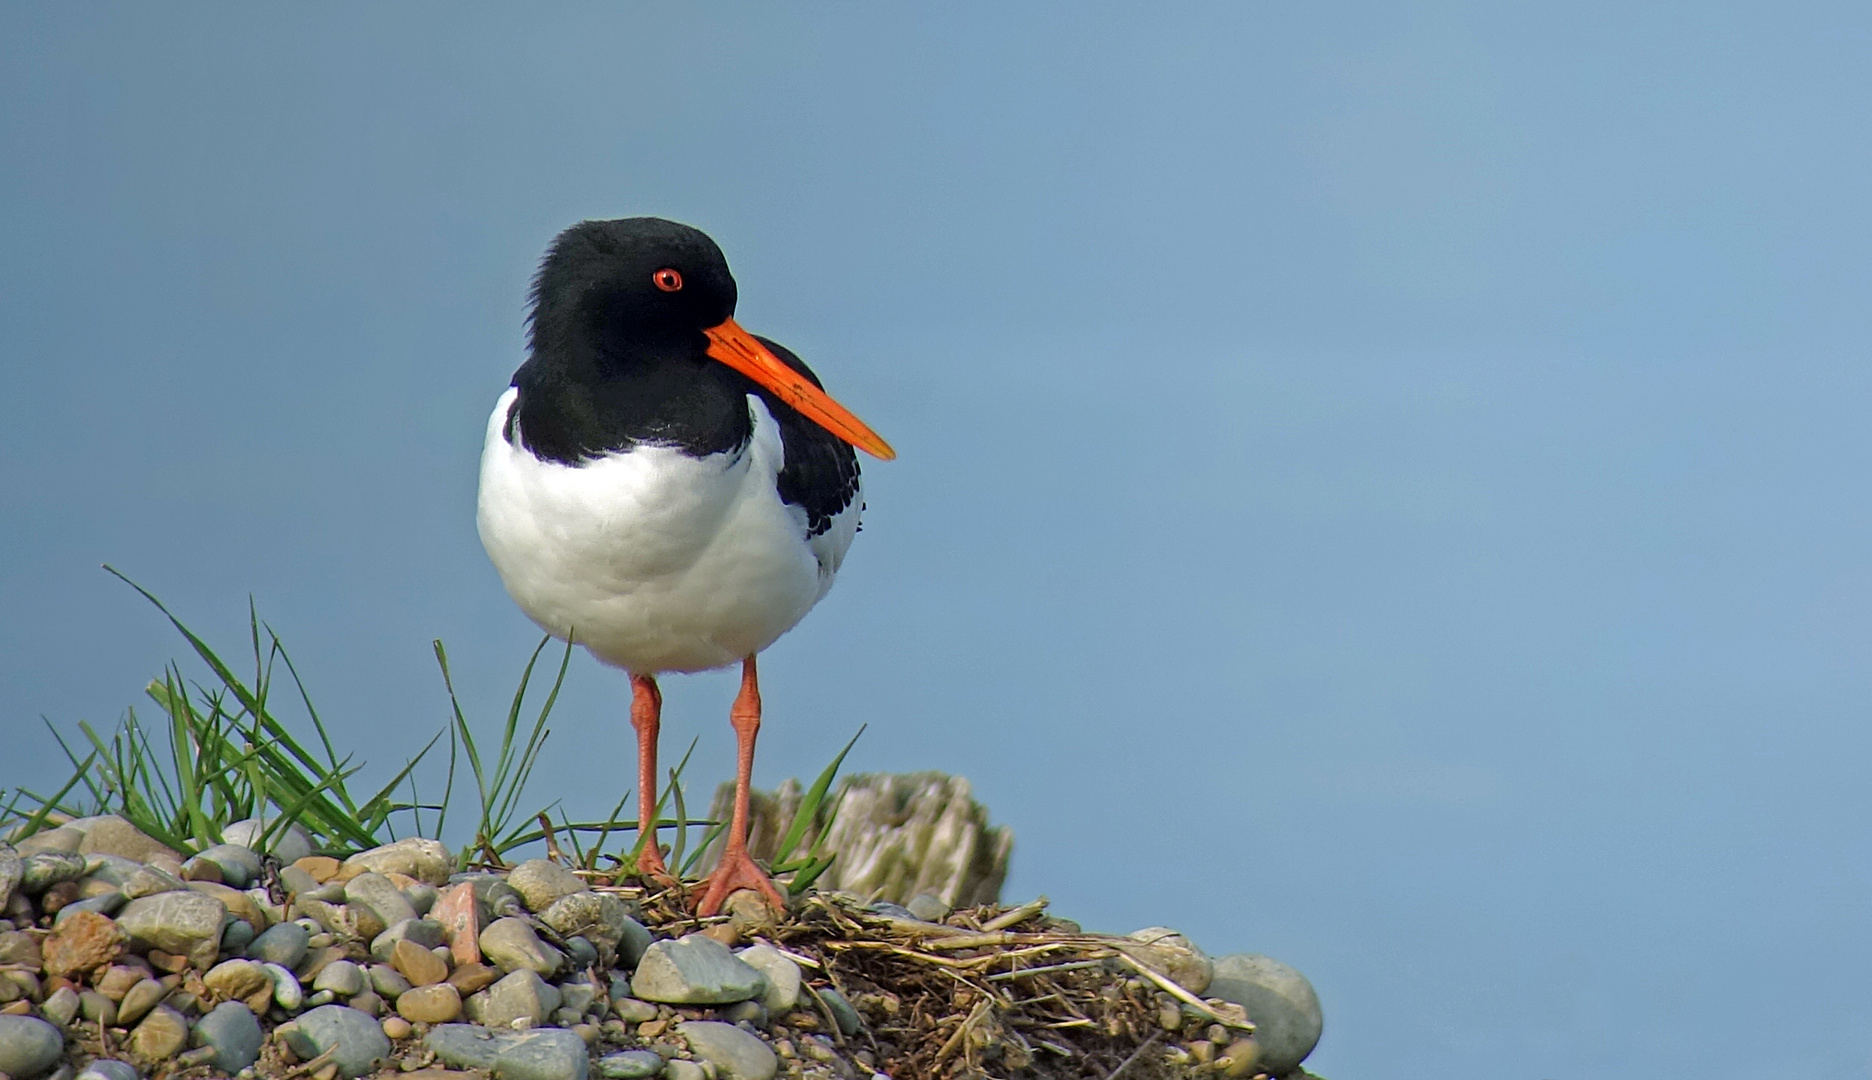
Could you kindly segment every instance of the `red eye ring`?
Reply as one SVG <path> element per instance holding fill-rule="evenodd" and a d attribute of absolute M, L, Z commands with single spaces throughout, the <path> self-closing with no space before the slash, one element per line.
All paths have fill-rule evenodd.
<path fill-rule="evenodd" d="M 653 283 L 659 290 L 672 293 L 680 290 L 683 286 L 683 278 L 679 271 L 672 268 L 664 268 L 656 271 L 652 276 Z"/>

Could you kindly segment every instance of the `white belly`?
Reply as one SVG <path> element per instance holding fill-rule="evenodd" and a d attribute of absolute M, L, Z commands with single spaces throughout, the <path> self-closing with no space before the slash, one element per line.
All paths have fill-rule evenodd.
<path fill-rule="evenodd" d="M 516 391 L 509 388 L 490 417 L 481 466 L 477 521 L 482 541 L 512 597 L 537 624 L 556 637 L 573 639 L 603 662 L 637 673 L 695 671 L 732 664 L 763 649 L 798 622 L 828 589 L 836 564 L 823 568 L 805 538 L 805 513 L 780 501 L 774 482 L 784 456 L 777 425 L 758 399 L 750 399 L 756 430 L 743 452 L 694 459 L 673 448 L 644 446 L 572 467 L 539 459 L 503 438 L 503 427 Z"/>

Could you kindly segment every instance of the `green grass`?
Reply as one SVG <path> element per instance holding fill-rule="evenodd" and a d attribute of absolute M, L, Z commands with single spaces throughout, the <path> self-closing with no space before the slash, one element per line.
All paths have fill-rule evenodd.
<path fill-rule="evenodd" d="M 551 684 L 536 707 L 528 704 L 538 667 L 553 641 L 544 637 L 531 654 L 492 739 L 479 740 L 453 684 L 446 649 L 438 639 L 433 647 L 450 707 L 448 722 L 382 786 L 366 794 L 350 786 L 366 763 L 339 753 L 281 639 L 249 603 L 248 653 L 240 673 L 147 590 L 106 566 L 153 604 L 181 635 L 206 674 L 191 680 L 175 662 L 145 688 L 155 712 L 148 721 L 133 708 L 107 734 L 80 720 L 73 738 L 46 722 L 74 771 L 47 794 L 22 785 L 0 793 L 0 836 L 18 840 L 67 818 L 114 813 L 176 850 L 191 854 L 219 841 L 225 826 L 258 816 L 268 823 L 260 847 L 293 823 L 309 832 L 317 849 L 341 856 L 412 834 L 441 839 L 457 796 L 457 781 L 472 780 L 473 837 L 460 849 L 459 866 L 506 866 L 517 852 L 536 844 L 571 865 L 629 875 L 645 845 L 661 830 L 673 830 L 669 864 L 687 876 L 726 824 L 688 816 L 683 777 L 694 742 L 654 800 L 655 829 L 641 830 L 636 819 L 619 817 L 634 793 L 626 789 L 603 820 L 571 822 L 557 801 L 534 807 L 525 795 L 550 730 L 548 721 L 569 669 L 572 644 L 559 648 Z M 774 869 L 797 896 L 832 864 L 816 843 L 795 858 L 856 735 L 814 782 L 783 840 Z M 418 795 L 418 766 L 447 741 L 447 764 L 439 796 L 427 802 Z M 274 690 L 303 718 L 295 724 L 281 717 Z M 704 831 L 692 850 L 688 838 L 695 827 Z"/>

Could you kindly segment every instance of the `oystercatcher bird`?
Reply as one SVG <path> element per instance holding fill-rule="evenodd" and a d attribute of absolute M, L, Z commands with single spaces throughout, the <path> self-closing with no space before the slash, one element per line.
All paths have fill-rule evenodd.
<path fill-rule="evenodd" d="M 580 222 L 554 239 L 532 284 L 529 355 L 489 418 L 481 465 L 477 517 L 481 539 L 511 596 L 537 625 L 629 674 L 634 691 L 630 717 L 637 736 L 640 822 L 652 821 L 661 702 L 657 675 L 742 665 L 742 685 L 729 713 L 739 746 L 733 814 L 721 862 L 710 876 L 697 911 L 713 915 L 736 888 L 756 888 L 783 911 L 785 901 L 746 851 L 749 785 L 761 710 L 755 656 L 798 622 L 828 591 L 859 526 L 863 497 L 854 446 L 884 460 L 895 456 L 889 444 L 825 393 L 807 364 L 775 342 L 749 334 L 733 321 L 738 289 L 719 246 L 698 229 L 654 217 Z M 674 881 L 652 836 L 639 861 L 639 872 L 666 884 Z"/>

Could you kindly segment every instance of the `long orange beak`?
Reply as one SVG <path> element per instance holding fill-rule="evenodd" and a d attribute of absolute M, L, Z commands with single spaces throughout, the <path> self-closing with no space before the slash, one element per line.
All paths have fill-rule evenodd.
<path fill-rule="evenodd" d="M 704 331 L 711 343 L 707 351 L 708 355 L 747 376 L 835 436 L 880 459 L 889 460 L 897 456 L 891 446 L 860 420 L 800 373 L 794 370 L 731 319 Z"/>

